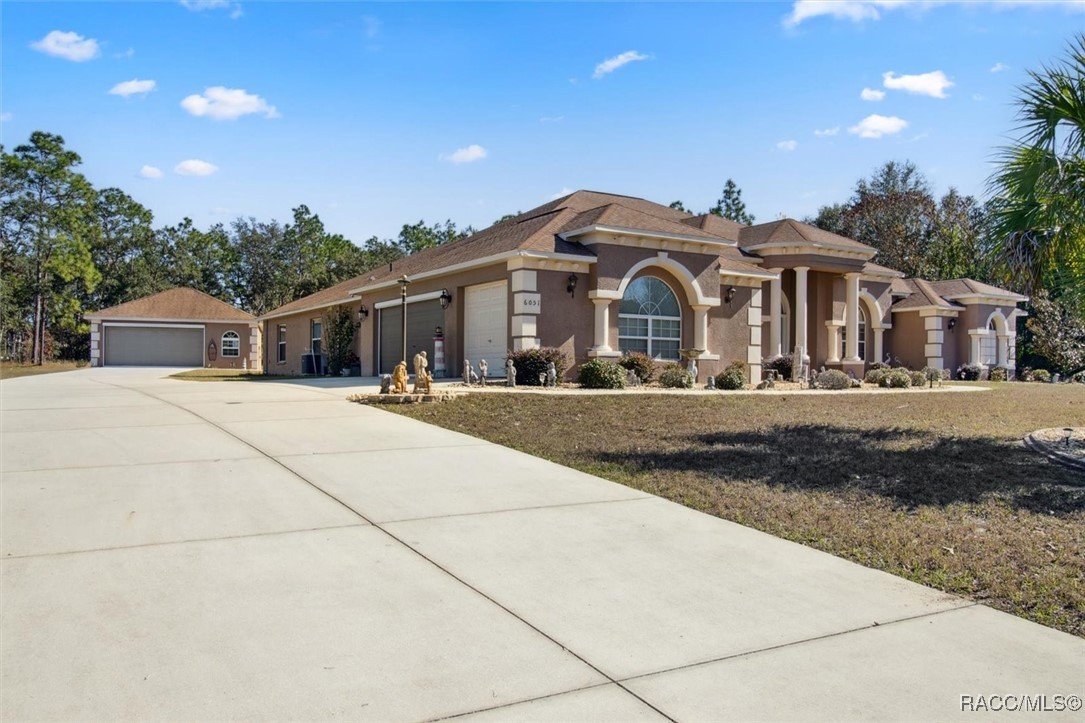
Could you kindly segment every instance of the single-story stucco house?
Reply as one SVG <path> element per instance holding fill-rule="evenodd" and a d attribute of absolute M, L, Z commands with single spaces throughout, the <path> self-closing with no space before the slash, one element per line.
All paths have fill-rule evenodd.
<path fill-rule="evenodd" d="M 168 366 L 259 369 L 262 357 L 259 324 L 254 316 L 211 296 L 191 288 L 175 288 L 85 315 L 91 326 L 91 366 Z"/>
<path fill-rule="evenodd" d="M 402 280 L 406 276 L 407 356 L 427 350 L 432 368 L 448 377 L 462 376 L 464 360 L 487 360 L 492 374 L 502 374 L 506 352 L 542 346 L 561 348 L 576 365 L 594 357 L 615 358 L 632 351 L 645 352 L 661 362 L 680 359 L 680 350 L 699 350 L 699 370 L 715 374 L 736 359 L 748 363 L 751 383 L 761 381 L 762 360 L 803 347 L 813 367 L 839 368 L 861 376 L 867 364 L 892 358 L 912 367 L 954 368 L 966 363 L 1014 368 L 1016 319 L 1023 296 L 967 279 L 930 283 L 873 263 L 876 249 L 789 218 L 748 227 L 713 215 L 694 215 L 638 198 L 580 190 L 450 244 L 428 249 L 273 310 L 260 318 L 266 340 L 264 368 L 270 374 L 302 373 L 306 355 L 321 353 L 322 313 L 340 304 L 350 308 L 360 324 L 354 341 L 363 376 L 389 372 L 402 356 Z M 437 339 L 443 347 L 443 370 L 437 360 Z"/>

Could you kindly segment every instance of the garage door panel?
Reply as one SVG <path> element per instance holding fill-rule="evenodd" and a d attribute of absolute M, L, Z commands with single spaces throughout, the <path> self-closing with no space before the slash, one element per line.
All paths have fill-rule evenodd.
<path fill-rule="evenodd" d="M 139 366 L 180 366 L 203 367 L 204 332 L 201 328 L 104 326 L 104 365 Z"/>
<path fill-rule="evenodd" d="M 421 301 L 407 305 L 407 354 L 408 372 L 413 373 L 412 358 L 421 351 L 426 351 L 431 371 L 435 355 L 433 338 L 436 326 L 444 326 L 444 312 L 438 300 Z M 401 307 L 396 306 L 380 310 L 380 373 L 390 373 L 402 356 L 402 324 Z"/>
<path fill-rule="evenodd" d="M 508 349 L 508 302 L 507 281 L 493 283 L 469 287 L 465 288 L 465 339 L 464 344 L 466 357 L 477 367 L 479 361 L 485 359 L 493 373 L 502 374 Z"/>

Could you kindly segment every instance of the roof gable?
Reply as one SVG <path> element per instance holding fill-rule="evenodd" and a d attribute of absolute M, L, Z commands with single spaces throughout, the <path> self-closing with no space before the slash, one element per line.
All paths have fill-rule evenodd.
<path fill-rule="evenodd" d="M 184 287 L 179 287 L 87 314 L 87 318 L 112 318 L 162 320 L 178 319 L 208 321 L 255 321 L 254 316 L 229 304 L 200 291 Z"/>

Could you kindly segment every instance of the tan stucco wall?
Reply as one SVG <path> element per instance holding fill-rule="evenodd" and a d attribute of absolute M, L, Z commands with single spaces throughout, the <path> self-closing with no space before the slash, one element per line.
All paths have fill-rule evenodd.
<path fill-rule="evenodd" d="M 901 364 L 913 369 L 923 369 L 926 365 L 926 358 L 924 354 L 927 336 L 923 318 L 918 311 L 893 313 L 893 329 L 886 334 L 886 349 L 892 356 L 895 364 L 898 358 Z M 945 364 L 946 368 L 950 368 L 947 360 Z M 942 353 L 946 353 L 944 344 Z"/>
<path fill-rule="evenodd" d="M 266 373 L 273 375 L 296 375 L 302 373 L 302 356 L 311 352 L 311 321 L 321 318 L 323 313 L 336 305 L 332 306 L 262 321 L 264 355 L 263 356 Z M 281 324 L 286 326 L 286 362 L 278 363 L 278 328 Z M 357 318 L 358 303 L 345 304 Z M 357 354 L 360 331 L 355 336 L 354 346 Z M 367 321 L 360 326 L 366 327 Z"/>
<path fill-rule="evenodd" d="M 206 367 L 215 368 L 233 368 L 240 369 L 244 366 L 250 369 L 254 369 L 254 362 L 252 358 L 252 352 L 256 352 L 255 368 L 259 369 L 259 361 L 262 357 L 261 352 L 261 343 L 262 335 L 258 333 L 255 348 L 251 338 L 251 328 L 249 323 L 245 322 L 229 323 L 205 323 L 204 356 L 204 363 Z M 228 331 L 234 331 L 240 338 L 240 355 L 236 357 L 224 357 L 222 353 L 222 336 Z M 207 356 L 209 344 L 213 340 L 217 350 L 217 359 L 213 361 L 208 360 Z"/>

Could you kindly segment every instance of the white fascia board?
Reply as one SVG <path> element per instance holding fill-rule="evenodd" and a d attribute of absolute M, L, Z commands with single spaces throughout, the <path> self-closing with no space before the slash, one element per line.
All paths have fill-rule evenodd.
<path fill-rule="evenodd" d="M 1029 297 L 1011 292 L 1004 294 L 984 294 L 974 293 L 955 295 L 942 295 L 944 299 L 957 301 L 964 304 L 977 304 L 1006 305 L 1006 302 L 1011 302 L 1015 304 L 1018 302 L 1028 301 Z"/>
<path fill-rule="evenodd" d="M 86 320 L 101 324 L 134 323 L 138 325 L 163 325 L 172 323 L 179 324 L 244 324 L 249 325 L 256 323 L 257 319 L 247 320 L 218 320 L 150 317 L 102 317 L 92 314 L 84 316 Z"/>
<path fill-rule="evenodd" d="M 408 304 L 425 301 L 440 299 L 445 290 L 441 289 L 436 291 L 419 294 L 407 297 L 406 301 Z M 400 306 L 403 301 L 399 298 L 376 303 L 373 308 L 378 310 L 387 308 Z"/>
<path fill-rule="evenodd" d="M 822 254 L 826 251 L 839 252 L 835 254 L 830 253 L 826 255 L 844 255 L 850 257 L 863 258 L 868 261 L 876 255 L 876 250 L 867 251 L 847 246 L 823 243 L 813 244 L 798 244 L 787 242 L 773 242 L 743 247 L 747 251 L 776 250 L 787 251 L 794 253 L 805 253 L 813 255 Z"/>
<path fill-rule="evenodd" d="M 906 308 L 895 308 L 891 309 L 891 313 L 918 312 L 934 312 L 932 311 L 943 312 L 955 315 L 959 313 L 963 309 L 954 309 L 949 307 L 945 307 L 933 305 L 924 305 L 926 306 L 921 306 Z"/>
<path fill-rule="evenodd" d="M 718 271 L 720 276 L 728 276 L 745 277 L 766 280 L 774 280 L 780 278 L 780 274 L 768 271 L 759 271 L 755 272 L 751 271 L 726 270 L 722 268 Z"/>
<path fill-rule="evenodd" d="M 262 316 L 258 317 L 258 321 L 263 321 L 300 314 L 356 301 L 359 300 L 355 297 L 349 296 L 343 298 L 288 311 L 276 313 L 269 313 Z"/>
<path fill-rule="evenodd" d="M 452 265 L 408 276 L 409 281 L 413 282 L 492 265 L 512 258 L 523 257 L 545 258 L 561 261 L 572 261 L 582 263 L 595 263 L 595 257 L 584 256 L 573 254 L 538 252 L 514 250 Z M 351 295 L 356 296 L 367 293 L 397 286 L 398 282 L 395 278 L 378 283 L 364 286 L 348 291 Z"/>
<path fill-rule="evenodd" d="M 682 234 L 677 234 L 639 229 L 601 225 L 593 225 L 572 230 L 558 235 L 566 240 L 574 237 L 591 233 L 606 233 L 654 238 L 658 239 L 710 244 L 732 247 L 738 247 L 737 242 L 717 237 L 707 237 Z"/>
<path fill-rule="evenodd" d="M 123 322 L 125 321 L 115 322 L 108 321 L 101 324 L 106 327 L 125 327 L 148 328 L 174 328 L 205 329 L 203 323 L 158 323 L 136 322 Z"/>
<path fill-rule="evenodd" d="M 899 272 L 893 274 L 869 272 L 862 272 L 860 278 L 865 281 L 883 282 L 898 278 L 904 278 L 904 274 Z"/>

